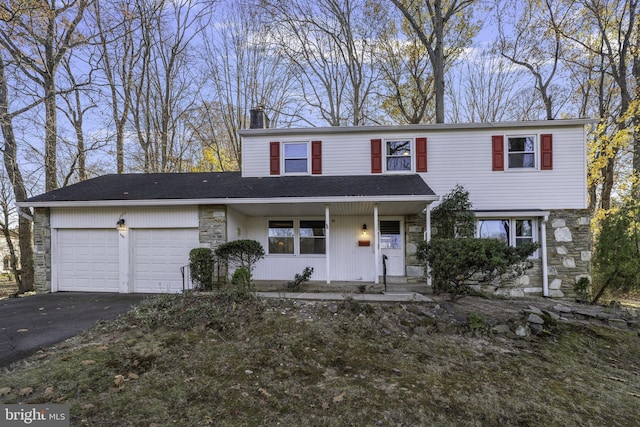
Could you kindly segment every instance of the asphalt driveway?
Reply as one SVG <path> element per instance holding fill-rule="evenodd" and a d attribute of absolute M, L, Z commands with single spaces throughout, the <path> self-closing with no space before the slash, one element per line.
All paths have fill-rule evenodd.
<path fill-rule="evenodd" d="M 110 320 L 128 311 L 146 296 L 141 294 L 57 292 L 20 298 L 0 299 L 0 367 L 4 367 L 41 349 L 53 345 L 92 327 L 100 320 Z"/>

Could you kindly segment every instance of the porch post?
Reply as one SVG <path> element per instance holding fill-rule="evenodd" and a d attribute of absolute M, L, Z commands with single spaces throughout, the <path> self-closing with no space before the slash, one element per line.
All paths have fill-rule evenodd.
<path fill-rule="evenodd" d="M 374 205 L 374 248 L 375 264 L 374 262 L 375 270 L 375 275 L 374 282 L 376 285 L 379 284 L 380 259 L 379 238 L 379 230 L 378 209 L 378 205 Z"/>
<path fill-rule="evenodd" d="M 424 235 L 424 240 L 429 243 L 431 239 L 431 221 L 430 206 L 430 202 L 426 207 L 425 211 L 426 221 L 425 227 L 426 227 Z M 425 267 L 425 273 L 427 284 L 427 286 L 432 287 L 431 278 L 429 272 L 429 268 L 428 263 Z"/>
<path fill-rule="evenodd" d="M 329 206 L 325 204 L 325 250 L 326 272 L 326 283 L 330 285 L 330 278 L 331 274 L 330 267 L 330 234 L 331 236 L 330 229 L 330 217 Z"/>

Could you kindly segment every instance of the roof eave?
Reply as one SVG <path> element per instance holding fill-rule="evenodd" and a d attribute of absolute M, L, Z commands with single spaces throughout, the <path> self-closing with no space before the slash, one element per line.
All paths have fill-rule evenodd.
<path fill-rule="evenodd" d="M 531 128 L 567 127 L 568 126 L 583 126 L 598 123 L 599 119 L 566 119 L 562 120 L 547 120 L 525 121 L 501 122 L 461 123 L 422 124 L 402 125 L 380 126 L 345 126 L 323 127 L 290 128 L 244 129 L 238 131 L 239 135 L 245 137 L 255 136 L 280 135 L 305 135 L 328 134 L 361 133 L 370 133 L 405 132 L 444 131 L 490 129 Z"/>
<path fill-rule="evenodd" d="M 96 207 L 119 206 L 179 206 L 213 204 L 232 204 L 236 205 L 243 204 L 279 204 L 302 203 L 342 203 L 365 202 L 385 202 L 418 201 L 429 203 L 439 200 L 439 196 L 433 195 L 390 195 L 386 196 L 342 196 L 320 197 L 286 197 L 264 198 L 216 198 L 194 199 L 160 199 L 126 200 L 54 201 L 31 202 L 27 201 L 17 202 L 17 206 L 22 207 L 42 208 L 71 207 Z"/>

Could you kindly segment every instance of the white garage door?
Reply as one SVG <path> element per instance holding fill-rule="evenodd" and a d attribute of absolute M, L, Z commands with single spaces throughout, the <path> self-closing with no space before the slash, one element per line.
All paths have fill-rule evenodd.
<path fill-rule="evenodd" d="M 179 268 L 188 264 L 188 259 L 190 250 L 199 246 L 198 230 L 194 228 L 187 229 L 132 229 L 131 234 L 133 253 L 131 264 L 133 268 L 133 292 L 151 293 L 182 292 L 182 276 Z"/>
<path fill-rule="evenodd" d="M 53 257 L 57 267 L 57 274 L 58 290 L 66 291 L 118 292 L 119 284 L 118 232 L 114 229 L 105 230 L 97 229 L 63 229 L 57 231 L 57 247 Z"/>

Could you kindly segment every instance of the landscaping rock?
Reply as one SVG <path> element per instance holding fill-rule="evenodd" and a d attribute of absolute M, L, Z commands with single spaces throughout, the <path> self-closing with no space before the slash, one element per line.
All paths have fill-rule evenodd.
<path fill-rule="evenodd" d="M 609 326 L 619 329 L 627 330 L 629 329 L 626 321 L 622 319 L 609 319 L 607 323 L 608 323 Z"/>
<path fill-rule="evenodd" d="M 562 313 L 571 313 L 574 311 L 569 307 L 564 305 L 558 304 L 553 307 L 553 309 L 556 311 Z"/>
<path fill-rule="evenodd" d="M 543 314 L 542 310 L 534 306 L 530 305 L 529 305 L 528 309 L 524 310 L 526 312 L 532 313 L 537 315 L 542 316 Z"/>
<path fill-rule="evenodd" d="M 558 314 L 553 312 L 549 310 L 543 310 L 543 313 L 550 317 L 552 319 L 556 321 L 560 320 L 561 318 Z"/>
<path fill-rule="evenodd" d="M 505 334 L 511 331 L 508 325 L 504 324 L 500 324 L 491 328 L 491 332 L 495 334 Z"/>
<path fill-rule="evenodd" d="M 536 314 L 530 313 L 528 317 L 527 318 L 527 322 L 531 324 L 545 325 L 544 324 L 544 319 L 540 316 Z"/>
<path fill-rule="evenodd" d="M 526 326 L 522 325 L 517 325 L 515 329 L 515 335 L 519 337 L 527 337 L 529 334 L 529 330 Z"/>

